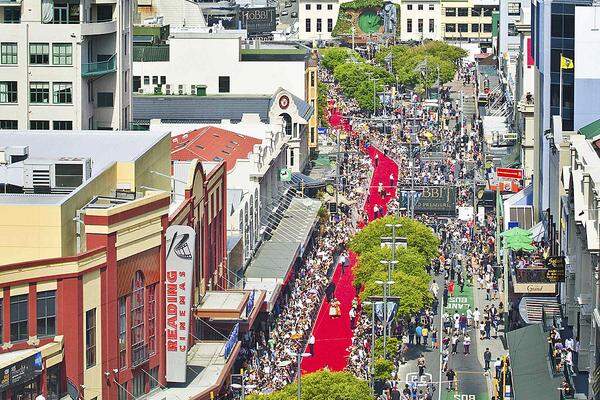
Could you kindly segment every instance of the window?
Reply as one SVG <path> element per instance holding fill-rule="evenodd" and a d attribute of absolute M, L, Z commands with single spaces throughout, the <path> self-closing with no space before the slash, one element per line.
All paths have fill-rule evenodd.
<path fill-rule="evenodd" d="M 413 9 L 413 5 L 411 4 L 407 4 L 407 10 L 412 10 Z"/>
<path fill-rule="evenodd" d="M 0 130 L 14 130 L 18 129 L 18 120 L 0 120 Z M 1 332 L 0 330 L 0 334 L 1 336 Z M 0 317 L 1 319 L 1 314 Z"/>
<path fill-rule="evenodd" d="M 472 8 L 471 11 L 471 16 L 473 17 L 477 17 L 481 16 L 481 8 Z"/>
<path fill-rule="evenodd" d="M 113 92 L 99 92 L 97 93 L 98 99 L 98 107 L 113 107 L 114 105 L 113 96 Z"/>
<path fill-rule="evenodd" d="M 129 398 L 129 394 L 127 388 L 127 382 L 124 382 L 123 384 L 118 387 L 118 396 L 117 400 L 128 400 Z"/>
<path fill-rule="evenodd" d="M 475 33 L 479 32 L 480 26 L 479 24 L 471 24 L 471 32 Z"/>
<path fill-rule="evenodd" d="M 72 121 L 66 121 L 57 120 L 53 121 L 53 130 L 71 130 L 73 129 L 73 125 Z"/>
<path fill-rule="evenodd" d="M 11 42 L 4 42 L 0 44 L 0 64 L 17 64 L 17 43 Z"/>
<path fill-rule="evenodd" d="M 428 7 L 429 11 L 434 11 L 435 9 L 435 8 L 434 4 L 429 4 Z"/>
<path fill-rule="evenodd" d="M 485 7 L 487 8 L 483 8 L 483 16 L 486 16 L 491 17 L 493 13 L 494 9 L 493 7 Z"/>
<path fill-rule="evenodd" d="M 448 17 L 452 17 L 456 16 L 456 8 L 446 8 L 445 11 L 445 16 Z"/>
<path fill-rule="evenodd" d="M 316 128 L 312 127 L 310 129 L 310 142 L 313 143 L 315 142 L 315 129 Z"/>
<path fill-rule="evenodd" d="M 23 294 L 25 295 L 10 296 L 10 338 L 11 342 L 15 342 L 29 339 L 28 328 L 28 294 Z"/>
<path fill-rule="evenodd" d="M 468 24 L 462 23 L 460 24 L 458 24 L 458 31 L 462 33 L 468 32 Z"/>
<path fill-rule="evenodd" d="M 118 299 L 118 329 L 119 351 L 119 368 L 123 368 L 127 366 L 126 349 L 126 332 L 127 328 L 126 315 L 126 297 L 124 296 Z"/>
<path fill-rule="evenodd" d="M 53 85 L 53 104 L 72 104 L 72 83 L 68 82 L 54 82 Z"/>
<path fill-rule="evenodd" d="M 0 103 L 17 103 L 18 99 L 17 98 L 17 81 L 0 81 Z"/>
<path fill-rule="evenodd" d="M 456 32 L 456 24 L 446 24 L 445 29 L 446 32 Z"/>
<path fill-rule="evenodd" d="M 143 79 L 144 85 L 149 85 L 150 83 L 150 77 L 148 76 L 144 76 Z"/>
<path fill-rule="evenodd" d="M 56 290 L 37 292 L 37 337 L 43 337 L 54 336 L 56 333 Z"/>
<path fill-rule="evenodd" d="M 230 77 L 228 76 L 219 76 L 218 80 L 219 92 L 220 93 L 229 93 L 230 91 Z"/>
<path fill-rule="evenodd" d="M 166 84 L 166 76 L 160 76 L 160 84 L 162 85 Z"/>
<path fill-rule="evenodd" d="M 49 103 L 49 82 L 30 82 L 30 103 L 37 104 L 45 104 Z"/>
<path fill-rule="evenodd" d="M 132 85 L 133 92 L 138 92 L 141 87 L 141 76 L 135 76 L 134 74 L 133 78 Z"/>
<path fill-rule="evenodd" d="M 433 19 L 429 19 L 429 32 L 432 33 L 435 31 L 435 20 Z"/>
<path fill-rule="evenodd" d="M 328 18 L 327 23 L 327 32 L 332 32 L 333 28 L 333 20 L 332 18 Z"/>
<path fill-rule="evenodd" d="M 316 21 L 316 32 L 322 32 L 322 20 L 319 18 L 317 18 Z"/>
<path fill-rule="evenodd" d="M 407 19 L 407 31 L 408 33 L 412 33 L 412 19 Z"/>
<path fill-rule="evenodd" d="M 159 77 L 157 76 L 152 76 L 152 84 L 154 85 L 158 85 L 159 83 Z"/>
<path fill-rule="evenodd" d="M 492 32 L 492 24 L 483 24 L 483 32 Z"/>
<path fill-rule="evenodd" d="M 85 320 L 85 330 L 86 368 L 90 368 L 96 365 L 96 308 L 86 311 Z"/>
<path fill-rule="evenodd" d="M 311 19 L 309 18 L 308 17 L 305 21 L 305 28 L 306 32 L 311 32 Z"/>
<path fill-rule="evenodd" d="M 97 5 L 96 8 L 97 17 L 96 18 L 98 22 L 102 22 L 111 21 L 113 18 L 112 13 L 113 15 L 113 10 L 111 5 Z"/>
<path fill-rule="evenodd" d="M 314 87 L 315 85 L 315 72 L 312 72 L 311 70 L 310 75 L 310 87 Z"/>
<path fill-rule="evenodd" d="M 143 359 L 146 355 L 145 351 L 144 312 L 145 301 L 144 296 L 144 278 L 141 271 L 136 271 L 132 285 L 131 306 L 131 343 L 132 365 L 137 365 L 139 361 Z"/>
<path fill-rule="evenodd" d="M 54 11 L 52 23 L 57 24 L 76 24 L 80 22 L 79 13 L 79 4 L 74 2 L 73 3 L 69 3 L 65 1 L 56 0 L 54 3 Z"/>
<path fill-rule="evenodd" d="M 50 130 L 49 126 L 50 127 L 49 121 L 45 120 L 31 120 L 30 123 L 30 130 Z"/>
<path fill-rule="evenodd" d="M 322 9 L 322 5 L 321 4 L 317 4 L 316 7 L 317 10 L 321 10 Z"/>
<path fill-rule="evenodd" d="M 305 9 L 307 10 L 311 10 L 311 4 L 306 4 Z"/>
<path fill-rule="evenodd" d="M 418 32 L 421 33 L 423 32 L 423 19 L 418 19 Z"/>
<path fill-rule="evenodd" d="M 53 65 L 72 65 L 72 44 L 68 43 L 53 43 Z"/>
<path fill-rule="evenodd" d="M 145 394 L 145 379 L 146 375 L 145 372 L 141 371 L 136 374 L 133 375 L 133 387 L 132 394 L 134 398 L 136 398 L 140 397 Z"/>
<path fill-rule="evenodd" d="M 468 15 L 468 8 L 460 7 L 459 6 L 457 13 L 459 17 L 467 17 Z"/>
<path fill-rule="evenodd" d="M 423 5 L 421 4 L 419 4 L 417 9 L 420 11 L 424 10 L 423 9 Z"/>
<path fill-rule="evenodd" d="M 158 367 L 155 367 L 149 370 L 149 384 L 150 390 L 152 390 L 157 387 L 158 387 Z"/>
<path fill-rule="evenodd" d="M 147 312 L 148 330 L 148 354 L 151 355 L 156 353 L 156 288 L 156 284 L 147 287 L 147 300 L 148 308 Z"/>
<path fill-rule="evenodd" d="M 294 156 L 294 149 L 290 149 L 290 166 L 294 166 L 295 159 Z"/>
<path fill-rule="evenodd" d="M 49 65 L 49 43 L 32 43 L 29 45 L 30 57 L 30 64 L 35 65 Z"/>
<path fill-rule="evenodd" d="M 20 23 L 21 19 L 21 8 L 19 7 L 5 7 L 4 10 L 4 23 Z"/>
<path fill-rule="evenodd" d="M 520 15 L 520 3 L 518 2 L 509 2 L 508 5 L 508 14 L 511 15 Z"/>
<path fill-rule="evenodd" d="M 332 4 L 328 4 L 327 6 L 327 10 L 332 10 L 333 9 L 333 5 Z"/>

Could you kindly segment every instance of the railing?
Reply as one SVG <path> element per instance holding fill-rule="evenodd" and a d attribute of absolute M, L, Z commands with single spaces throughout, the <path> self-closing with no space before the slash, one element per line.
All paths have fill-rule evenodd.
<path fill-rule="evenodd" d="M 99 62 L 89 63 L 82 63 L 82 76 L 86 77 L 103 75 L 109 73 L 116 72 L 116 54 L 113 54 L 108 60 Z"/>
<path fill-rule="evenodd" d="M 132 368 L 138 367 L 148 361 L 149 357 L 148 349 L 146 344 L 143 344 L 132 349 Z"/>

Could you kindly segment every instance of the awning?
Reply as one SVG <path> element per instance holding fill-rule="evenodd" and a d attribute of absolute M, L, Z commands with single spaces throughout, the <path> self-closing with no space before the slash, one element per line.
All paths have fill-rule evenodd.
<path fill-rule="evenodd" d="M 560 305 L 556 297 L 523 297 L 519 304 L 519 312 L 525 323 L 529 324 L 542 323 L 542 313 L 545 313 L 546 317 L 549 318 L 560 314 Z M 538 284 L 528 284 L 534 286 Z M 547 284 L 550 285 L 555 286 L 555 284 Z"/>
<path fill-rule="evenodd" d="M 529 400 L 534 399 L 559 400 L 561 391 L 557 390 L 562 382 L 561 375 L 555 377 L 552 372 L 552 368 L 549 358 L 547 338 L 541 324 L 535 324 L 506 333 L 509 351 L 513 385 L 512 390 L 514 400 Z"/>
<path fill-rule="evenodd" d="M 291 180 L 293 185 L 299 188 L 315 188 L 320 187 L 325 185 L 325 181 L 315 179 L 299 172 L 293 172 Z"/>
<path fill-rule="evenodd" d="M 338 202 L 341 204 L 349 206 L 356 204 L 356 200 L 350 200 L 346 197 L 343 195 L 339 194 L 338 197 Z M 323 197 L 323 202 L 326 203 L 335 203 L 335 196 L 330 195 L 326 193 Z"/>
<path fill-rule="evenodd" d="M 532 240 L 537 242 L 541 241 L 544 237 L 545 233 L 545 226 L 542 220 L 535 225 L 531 228 L 529 230 L 532 234 Z"/>
<path fill-rule="evenodd" d="M 282 285 L 278 283 L 271 281 L 265 281 L 254 280 L 245 282 L 244 289 L 249 290 L 259 290 L 266 294 L 263 301 L 266 306 L 266 311 L 270 313 L 273 309 L 274 304 L 280 293 Z M 260 306 L 262 307 L 262 303 Z"/>
<path fill-rule="evenodd" d="M 296 259 L 299 255 L 300 244 L 296 242 L 275 242 L 269 241 L 262 244 L 245 272 L 245 276 L 247 280 L 263 280 L 265 279 L 274 281 L 278 283 L 284 283 L 287 279 L 293 265 Z"/>

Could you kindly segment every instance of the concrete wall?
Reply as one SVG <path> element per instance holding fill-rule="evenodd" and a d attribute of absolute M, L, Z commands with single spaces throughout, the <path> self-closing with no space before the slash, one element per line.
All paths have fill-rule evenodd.
<path fill-rule="evenodd" d="M 600 118 L 600 64 L 598 60 L 597 54 L 600 54 L 600 23 L 595 21 L 600 10 L 600 7 L 576 7 L 575 12 L 575 36 L 577 39 L 575 42 L 575 61 L 574 116 L 574 129 L 576 130 Z"/>

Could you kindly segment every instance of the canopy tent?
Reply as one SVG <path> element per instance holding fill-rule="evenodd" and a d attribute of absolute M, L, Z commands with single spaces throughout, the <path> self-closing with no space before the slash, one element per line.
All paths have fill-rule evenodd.
<path fill-rule="evenodd" d="M 528 230 L 517 227 L 516 227 L 505 231 L 500 234 L 501 237 L 510 238 L 519 236 L 524 237 L 531 237 L 532 233 Z"/>

